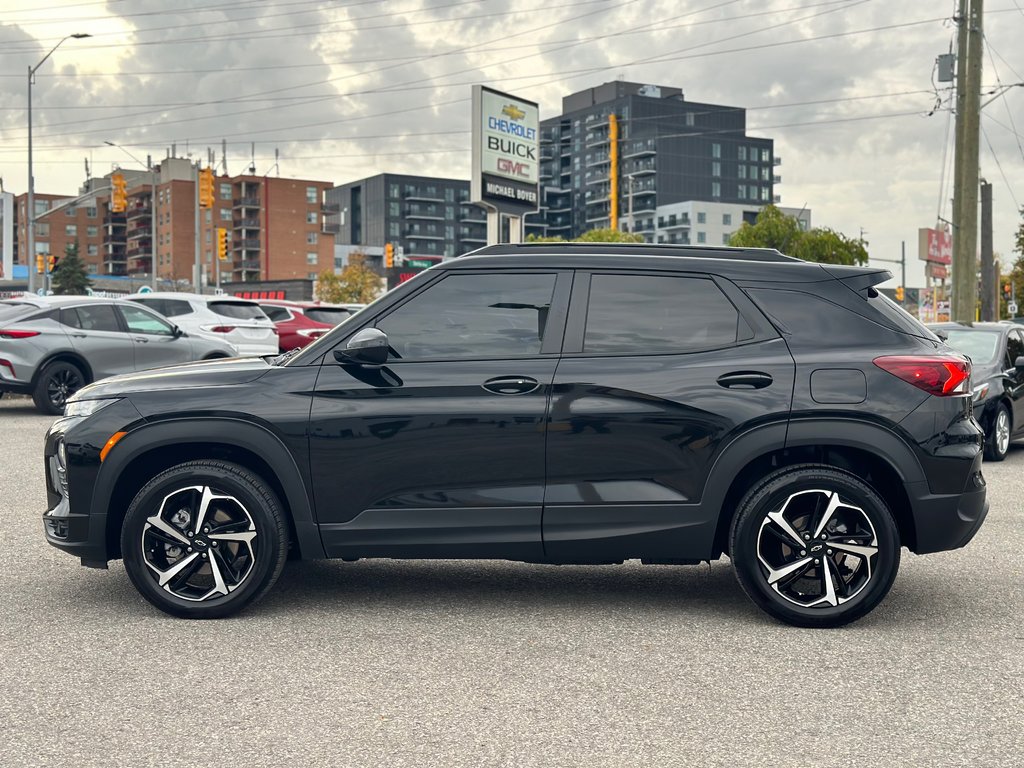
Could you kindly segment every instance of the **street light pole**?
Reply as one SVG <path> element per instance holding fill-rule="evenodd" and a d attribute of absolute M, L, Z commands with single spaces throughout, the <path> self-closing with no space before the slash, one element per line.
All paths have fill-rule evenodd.
<path fill-rule="evenodd" d="M 64 37 L 51 49 L 35 67 L 29 66 L 27 82 L 28 154 L 28 185 L 26 223 L 27 229 L 27 242 L 26 246 L 28 253 L 26 260 L 28 271 L 28 292 L 34 292 L 35 228 L 33 156 L 32 125 L 32 86 L 35 73 L 60 45 L 68 39 L 81 39 L 91 37 L 89 33 L 76 33 Z"/>

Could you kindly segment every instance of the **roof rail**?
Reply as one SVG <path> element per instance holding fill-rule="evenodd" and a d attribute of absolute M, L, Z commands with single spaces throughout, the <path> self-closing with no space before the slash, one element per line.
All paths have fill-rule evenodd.
<path fill-rule="evenodd" d="M 768 262 L 798 262 L 802 260 L 782 254 L 777 249 L 765 248 L 747 248 L 716 246 L 632 243 L 549 242 L 534 242 L 532 243 L 488 245 L 463 255 L 468 256 L 534 254 L 539 253 L 568 254 L 660 256 L 742 260 Z"/>

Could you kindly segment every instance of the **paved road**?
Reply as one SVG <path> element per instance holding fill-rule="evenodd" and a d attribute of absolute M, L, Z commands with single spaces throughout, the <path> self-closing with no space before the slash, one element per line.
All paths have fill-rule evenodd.
<path fill-rule="evenodd" d="M 977 539 L 964 551 L 918 558 L 908 554 L 891 595 L 871 616 L 844 630 L 804 631 L 775 624 L 747 603 L 726 562 L 700 567 L 548 567 L 499 562 L 342 562 L 291 564 L 272 594 L 237 619 L 192 623 L 165 617 L 137 596 L 118 562 L 108 571 L 87 570 L 43 542 L 39 517 L 45 503 L 39 450 L 48 419 L 34 414 L 27 399 L 0 399 L 0 520 L 0 766 L 543 766 L 1019 766 L 1024 764 L 1024 513 L 1024 448 L 1017 448 L 1002 465 L 986 465 L 993 510 Z"/>

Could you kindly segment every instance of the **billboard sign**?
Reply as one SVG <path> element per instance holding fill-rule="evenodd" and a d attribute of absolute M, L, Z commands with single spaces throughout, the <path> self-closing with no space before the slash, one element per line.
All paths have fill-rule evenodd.
<path fill-rule="evenodd" d="M 539 108 L 536 103 L 476 84 L 472 92 L 472 160 L 471 201 L 489 206 L 509 215 L 518 216 L 538 210 L 539 204 Z"/>
<path fill-rule="evenodd" d="M 952 263 L 952 235 L 948 230 L 935 228 L 919 228 L 919 260 L 948 265 Z"/>

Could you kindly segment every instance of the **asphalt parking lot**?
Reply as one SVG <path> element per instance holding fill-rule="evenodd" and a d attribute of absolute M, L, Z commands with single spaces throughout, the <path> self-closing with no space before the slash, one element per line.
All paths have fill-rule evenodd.
<path fill-rule="evenodd" d="M 2 532 L 0 559 L 0 766 L 639 766 L 1020 766 L 1024 762 L 1024 447 L 1015 447 L 1003 464 L 985 465 L 993 511 L 973 543 L 957 552 L 921 557 L 907 554 L 890 597 L 867 618 L 843 630 L 800 630 L 774 623 L 747 602 L 726 561 L 706 566 L 553 567 L 500 562 L 292 562 L 271 594 L 237 618 L 216 622 L 189 622 L 165 617 L 136 594 L 119 562 L 106 571 L 90 570 L 44 543 L 39 517 L 45 505 L 40 441 L 51 420 L 35 413 L 25 397 L 0 399 Z"/>

